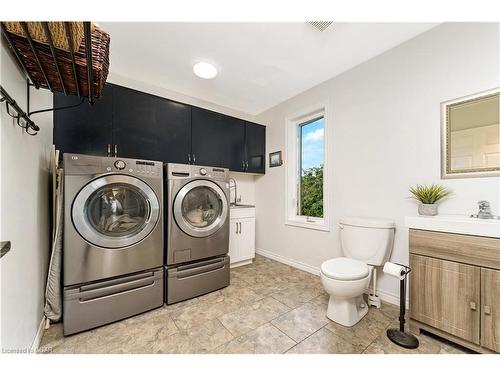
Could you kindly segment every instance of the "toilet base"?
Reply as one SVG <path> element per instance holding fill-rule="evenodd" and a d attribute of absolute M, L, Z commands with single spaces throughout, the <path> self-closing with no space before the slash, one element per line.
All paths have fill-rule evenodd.
<path fill-rule="evenodd" d="M 327 315 L 329 319 L 341 325 L 349 327 L 354 325 L 360 321 L 368 312 L 368 307 L 362 296 L 345 299 L 331 296 L 329 300 Z"/>

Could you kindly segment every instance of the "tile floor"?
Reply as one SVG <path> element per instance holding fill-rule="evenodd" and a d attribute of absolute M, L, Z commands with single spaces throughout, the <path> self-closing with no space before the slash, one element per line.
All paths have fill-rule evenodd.
<path fill-rule="evenodd" d="M 254 353 L 445 353 L 463 353 L 467 351 L 450 343 L 425 334 L 420 335 L 420 348 L 412 351 L 398 347 L 388 340 L 385 332 L 388 327 L 397 327 L 398 307 L 384 303 L 381 309 L 371 308 L 366 317 L 353 327 L 347 328 L 330 321 L 326 316 L 328 297 L 323 291 L 319 277 L 258 255 L 253 264 L 231 269 L 231 285 L 225 289 L 173 305 L 167 306 L 109 325 L 67 337 L 62 337 L 62 324 L 52 325 L 44 334 L 39 352 L 50 353 Z"/>

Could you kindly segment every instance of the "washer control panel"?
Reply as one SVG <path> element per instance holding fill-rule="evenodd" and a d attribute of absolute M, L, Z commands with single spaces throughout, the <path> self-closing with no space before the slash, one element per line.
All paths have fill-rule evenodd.
<path fill-rule="evenodd" d="M 125 158 L 120 158 L 93 156 L 87 155 L 65 153 L 63 157 L 66 175 L 81 175 L 105 173 L 114 173 L 118 172 L 134 174 L 145 177 L 159 178 L 163 178 L 163 163 L 158 161 L 148 161 Z"/>
<path fill-rule="evenodd" d="M 146 176 L 161 176 L 162 172 L 162 166 L 157 165 L 158 163 L 147 161 L 136 161 L 135 170 L 136 173 L 145 175 Z"/>

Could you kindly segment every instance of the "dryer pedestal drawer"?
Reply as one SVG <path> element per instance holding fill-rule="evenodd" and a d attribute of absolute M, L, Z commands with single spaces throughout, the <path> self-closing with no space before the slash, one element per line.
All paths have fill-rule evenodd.
<path fill-rule="evenodd" d="M 162 267 L 150 271 L 109 280 L 77 286 L 68 287 L 64 289 L 64 312 L 63 317 L 64 335 L 69 335 L 119 320 L 159 307 L 163 305 L 163 281 L 164 271 Z"/>
<path fill-rule="evenodd" d="M 166 271 L 166 297 L 167 304 L 172 304 L 178 302 L 217 290 L 225 287 L 229 285 L 230 276 L 229 271 L 229 255 L 217 258 L 197 262 L 172 268 L 168 267 Z"/>

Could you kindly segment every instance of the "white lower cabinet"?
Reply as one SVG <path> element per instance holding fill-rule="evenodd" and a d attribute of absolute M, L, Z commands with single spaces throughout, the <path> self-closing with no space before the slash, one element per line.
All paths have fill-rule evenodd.
<path fill-rule="evenodd" d="M 232 266 L 236 266 L 249 263 L 255 256 L 255 208 L 232 208 L 230 212 L 230 229 L 229 250 L 230 262 Z"/>

